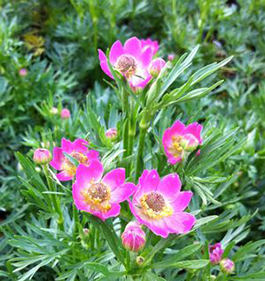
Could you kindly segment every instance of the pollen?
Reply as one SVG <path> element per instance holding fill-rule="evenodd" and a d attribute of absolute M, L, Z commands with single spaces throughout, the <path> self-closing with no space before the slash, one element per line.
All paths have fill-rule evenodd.
<path fill-rule="evenodd" d="M 121 55 L 118 59 L 116 65 L 117 70 L 121 73 L 124 74 L 127 79 L 135 75 L 135 73 L 137 69 L 137 64 L 135 58 L 131 56 L 126 54 L 127 55 L 123 54 L 125 55 Z"/>
<path fill-rule="evenodd" d="M 91 206 L 92 209 L 98 209 L 104 212 L 107 212 L 111 207 L 110 203 L 109 202 L 111 194 L 110 189 L 108 186 L 101 182 L 95 183 L 93 181 L 87 190 L 82 192 L 82 194 L 86 203 Z"/>
<path fill-rule="evenodd" d="M 74 176 L 76 173 L 76 171 L 77 167 L 67 158 L 66 157 L 62 165 L 62 169 L 65 173 L 66 174 L 70 176 Z M 88 160 L 88 158 L 83 154 L 79 152 L 75 151 L 73 151 L 70 155 L 74 158 L 80 163 L 82 164 L 86 164 Z"/>
<path fill-rule="evenodd" d="M 183 149 L 180 143 L 181 139 L 181 136 L 173 136 L 172 139 L 172 145 L 170 149 L 171 153 L 176 157 L 181 157 L 183 153 Z"/>
<path fill-rule="evenodd" d="M 142 210 L 145 215 L 152 219 L 159 219 L 163 217 L 167 217 L 171 215 L 173 212 L 173 210 L 171 206 L 167 204 L 166 200 L 164 199 L 163 195 L 157 192 L 152 192 L 143 195 L 140 200 Z"/>

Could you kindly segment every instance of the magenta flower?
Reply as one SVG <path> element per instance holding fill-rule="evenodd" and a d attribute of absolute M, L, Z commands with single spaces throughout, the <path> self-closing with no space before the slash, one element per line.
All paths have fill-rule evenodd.
<path fill-rule="evenodd" d="M 123 246 L 130 251 L 137 252 L 138 252 L 143 248 L 145 244 L 145 240 L 146 236 L 144 231 L 141 229 L 141 225 L 136 221 L 134 222 L 132 222 L 128 223 L 124 231 L 121 236 Z"/>
<path fill-rule="evenodd" d="M 224 253 L 224 250 L 222 248 L 221 243 L 217 243 L 213 245 L 210 245 L 209 248 L 209 252 L 210 262 L 213 264 L 217 264 L 221 261 L 223 253 Z"/>
<path fill-rule="evenodd" d="M 63 108 L 61 112 L 61 118 L 64 119 L 69 119 L 71 116 L 70 110 L 66 108 Z"/>
<path fill-rule="evenodd" d="M 167 63 L 163 60 L 165 59 L 159 58 L 155 58 L 157 59 L 152 60 L 150 64 L 148 69 L 150 74 L 154 77 L 157 77 L 165 65 Z"/>
<path fill-rule="evenodd" d="M 149 38 L 147 39 L 141 39 L 141 44 L 142 48 L 146 49 L 147 48 L 151 48 L 152 52 L 152 56 L 154 56 L 157 52 L 159 48 L 159 44 L 158 41 L 153 41 Z"/>
<path fill-rule="evenodd" d="M 61 172 L 57 174 L 57 178 L 61 181 L 67 181 L 73 179 L 76 173 L 76 168 L 74 164 L 64 155 L 64 152 L 70 155 L 74 158 L 81 164 L 88 166 L 93 159 L 98 159 L 99 153 L 94 150 L 90 150 L 87 148 L 88 142 L 82 139 L 76 139 L 73 143 L 69 140 L 63 138 L 61 141 L 61 147 L 55 147 L 53 150 L 53 158 L 50 164 L 54 169 L 61 171 Z"/>
<path fill-rule="evenodd" d="M 233 261 L 227 258 L 220 261 L 220 268 L 222 272 L 226 274 L 230 274 L 233 273 L 234 269 L 235 271 L 235 265 Z"/>
<path fill-rule="evenodd" d="M 39 148 L 34 151 L 33 160 L 36 164 L 45 165 L 45 164 L 49 164 L 49 163 L 51 160 L 52 156 L 49 150 L 41 148 Z"/>
<path fill-rule="evenodd" d="M 120 212 L 120 203 L 126 200 L 135 191 L 136 187 L 133 183 L 125 183 L 125 169 L 119 168 L 113 170 L 109 172 L 102 178 L 103 172 L 103 165 L 97 160 L 92 160 L 90 165 L 86 166 L 82 164 L 78 166 L 76 174 L 76 181 L 73 186 L 72 192 L 74 201 L 77 208 L 90 213 L 104 220 L 110 217 L 118 216 Z"/>
<path fill-rule="evenodd" d="M 186 154 L 190 152 L 195 150 L 199 144 L 202 144 L 201 134 L 202 126 L 196 122 L 191 124 L 186 127 L 183 123 L 178 120 L 170 128 L 166 129 L 163 135 L 162 141 L 166 155 L 168 158 L 168 162 L 173 165 L 182 160 Z"/>
<path fill-rule="evenodd" d="M 179 234 L 188 232 L 192 227 L 197 219 L 191 214 L 182 211 L 188 206 L 192 196 L 192 192 L 188 191 L 180 192 L 181 186 L 181 182 L 177 174 L 172 173 L 160 180 L 159 176 L 156 170 L 150 170 L 152 171 L 145 170 L 139 180 L 138 189 L 135 193 L 132 200 L 129 203 L 131 211 L 139 222 L 145 225 L 156 234 L 165 238 L 171 233 L 175 233 Z"/>
<path fill-rule="evenodd" d="M 133 88 L 137 87 L 144 88 L 149 81 L 150 81 L 151 77 L 148 71 L 148 66 L 152 59 L 153 53 L 151 47 L 147 47 L 143 48 L 139 39 L 135 37 L 131 37 L 133 38 L 128 39 L 123 46 L 119 40 L 114 43 L 111 48 L 109 58 L 110 62 L 114 69 L 120 72 L 128 81 L 131 87 Z M 113 77 L 108 66 L 107 58 L 103 51 L 99 49 L 99 55 L 100 65 L 102 69 L 107 75 L 113 79 Z"/>

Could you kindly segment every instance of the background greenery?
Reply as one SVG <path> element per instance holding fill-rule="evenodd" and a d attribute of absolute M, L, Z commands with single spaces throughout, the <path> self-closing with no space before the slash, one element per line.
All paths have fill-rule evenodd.
<path fill-rule="evenodd" d="M 234 59 L 219 71 L 200 83 L 202 87 L 224 79 L 224 83 L 209 95 L 199 100 L 170 107 L 162 113 L 164 123 L 160 126 L 154 125 L 156 136 L 162 136 L 162 132 L 176 120 L 180 113 L 182 121 L 195 120 L 205 124 L 205 137 L 213 132 L 243 145 L 225 161 L 219 161 L 218 166 L 208 167 L 212 178 L 206 183 L 197 184 L 197 191 L 204 195 L 204 185 L 208 186 L 212 192 L 204 201 L 217 200 L 221 193 L 223 205 L 207 209 L 208 215 L 220 213 L 223 221 L 242 220 L 241 229 L 231 230 L 238 245 L 263 238 L 265 229 L 264 208 L 265 174 L 264 169 L 265 147 L 265 82 L 265 2 L 261 0 L 240 0 L 236 1 L 212 0 L 194 0 L 180 1 L 158 0 L 153 1 L 103 0 L 41 0 L 9 1 L 1 0 L 0 5 L 0 135 L 1 142 L 0 169 L 1 188 L 0 193 L 0 215 L 2 234 L 0 248 L 3 252 L 0 262 L 4 278 L 16 280 L 18 275 L 13 274 L 10 259 L 25 254 L 33 241 L 25 241 L 24 249 L 16 240 L 16 235 L 22 236 L 30 232 L 35 239 L 43 238 L 43 248 L 49 239 L 39 230 L 37 226 L 48 227 L 46 217 L 38 221 L 34 214 L 35 207 L 22 195 L 26 194 L 17 175 L 24 175 L 15 156 L 16 150 L 31 157 L 33 149 L 39 147 L 42 142 L 55 141 L 58 145 L 62 136 L 72 139 L 76 136 L 85 136 L 90 132 L 95 147 L 104 153 L 112 146 L 99 136 L 103 132 L 93 130 L 91 108 L 99 116 L 102 128 L 120 126 L 118 119 L 121 109 L 115 93 L 107 84 L 108 78 L 99 67 L 97 49 L 106 50 L 117 38 L 123 42 L 131 36 L 142 38 L 150 37 L 160 43 L 159 55 L 166 59 L 169 54 L 174 53 L 177 60 L 182 54 L 191 50 L 199 43 L 201 46 L 192 65 L 175 83 L 175 88 L 185 82 L 192 72 L 214 61 L 220 61 L 233 54 Z M 53 106 L 70 108 L 72 115 L 70 124 L 63 123 L 49 111 Z M 147 163 L 147 168 L 156 167 L 162 172 L 165 161 L 162 149 L 158 145 L 152 154 L 154 158 Z M 56 274 L 55 270 L 45 265 L 51 262 L 48 254 L 47 262 L 32 280 L 52 280 Z M 259 249 L 259 255 L 252 253 L 255 263 L 253 273 L 264 262 L 262 242 L 252 249 Z M 215 232 L 208 229 L 209 238 L 217 241 L 225 235 L 217 227 Z M 248 264 L 239 265 L 238 272 L 247 272 L 253 259 Z M 64 251 L 66 246 L 58 240 L 55 246 L 57 252 Z M 164 272 L 165 280 L 174 280 L 174 272 Z M 27 75 L 23 77 L 18 74 L 21 68 L 27 69 Z M 227 179 L 222 183 L 213 181 L 214 176 Z M 76 280 L 66 276 L 62 280 Z M 218 143 L 211 151 L 218 150 Z M 104 262 L 113 257 L 109 254 Z M 93 139 L 93 134 L 100 137 Z M 228 133 L 236 129 L 232 135 Z M 257 210 L 256 216 L 251 216 Z"/>

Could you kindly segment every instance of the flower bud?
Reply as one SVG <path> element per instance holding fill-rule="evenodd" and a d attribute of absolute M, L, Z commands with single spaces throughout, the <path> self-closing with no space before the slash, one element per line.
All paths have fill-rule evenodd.
<path fill-rule="evenodd" d="M 141 228 L 140 224 L 137 222 L 131 222 L 129 223 L 128 223 L 124 231 L 121 236 L 122 240 L 123 246 L 127 249 L 134 252 L 138 252 L 144 247 L 145 243 L 145 233 Z"/>
<path fill-rule="evenodd" d="M 49 164 L 50 160 L 51 162 L 52 156 L 49 150 L 40 148 L 39 148 L 34 151 L 33 160 L 36 164 L 45 165 L 45 164 Z"/>
<path fill-rule="evenodd" d="M 19 70 L 19 75 L 23 77 L 27 75 L 27 70 L 24 68 L 23 68 Z"/>
<path fill-rule="evenodd" d="M 148 69 L 150 74 L 152 75 L 150 76 L 157 77 L 165 65 L 167 63 L 161 58 L 157 58 L 153 60 L 152 60 L 150 64 Z"/>
<path fill-rule="evenodd" d="M 221 261 L 224 250 L 222 248 L 221 243 L 216 243 L 216 244 L 209 246 L 209 252 L 210 262 L 213 264 L 217 264 Z"/>
<path fill-rule="evenodd" d="M 173 61 L 175 57 L 175 54 L 169 54 L 168 56 L 168 60 L 171 61 Z"/>
<path fill-rule="evenodd" d="M 61 118 L 64 119 L 69 119 L 71 116 L 71 114 L 69 110 L 65 108 L 63 108 L 61 112 Z"/>
<path fill-rule="evenodd" d="M 230 274 L 233 273 L 233 272 L 235 268 L 234 262 L 231 260 L 227 258 L 226 258 L 222 260 L 221 259 L 219 266 L 220 264 L 220 268 L 222 272 L 226 274 Z"/>
<path fill-rule="evenodd" d="M 186 134 L 181 138 L 180 143 L 181 147 L 186 151 L 191 152 L 195 150 L 198 146 L 199 143 L 197 138 L 194 135 L 190 134 Z"/>
<path fill-rule="evenodd" d="M 105 134 L 106 137 L 112 141 L 115 141 L 117 138 L 117 129 L 115 128 L 111 128 L 107 130 Z"/>
<path fill-rule="evenodd" d="M 50 113 L 55 115 L 58 114 L 58 109 L 56 107 L 53 107 L 50 109 Z"/>
<path fill-rule="evenodd" d="M 216 276 L 214 275 L 210 275 L 207 280 L 208 281 L 212 281 L 216 280 Z"/>
<path fill-rule="evenodd" d="M 144 258 L 141 256 L 137 256 L 136 258 L 136 262 L 138 265 L 142 265 L 144 261 Z"/>

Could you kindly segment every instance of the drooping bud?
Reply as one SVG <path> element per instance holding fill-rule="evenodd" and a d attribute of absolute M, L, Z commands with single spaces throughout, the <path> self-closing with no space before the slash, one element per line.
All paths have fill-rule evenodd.
<path fill-rule="evenodd" d="M 129 223 L 128 223 L 124 231 L 121 236 L 122 240 L 123 246 L 127 249 L 134 252 L 138 252 L 144 247 L 145 243 L 145 237 L 146 237 L 145 233 L 141 228 L 140 224 L 137 222 L 131 222 Z"/>
<path fill-rule="evenodd" d="M 157 77 L 165 65 L 167 63 L 161 58 L 157 58 L 153 60 L 152 60 L 150 64 L 148 69 L 151 76 L 156 77 Z"/>
<path fill-rule="evenodd" d="M 209 252 L 210 262 L 213 264 L 217 264 L 221 261 L 224 250 L 222 248 L 221 243 L 216 243 L 216 244 L 209 246 Z"/>
<path fill-rule="evenodd" d="M 234 262 L 231 260 L 227 258 L 222 260 L 221 259 L 219 266 L 220 264 L 220 268 L 222 272 L 226 274 L 230 274 L 233 273 L 233 272 L 235 268 Z"/>
<path fill-rule="evenodd" d="M 24 68 L 23 68 L 19 70 L 19 75 L 23 77 L 27 75 L 27 70 Z"/>
<path fill-rule="evenodd" d="M 42 165 L 49 164 L 52 158 L 52 156 L 49 150 L 40 148 L 39 148 L 34 151 L 33 160 L 36 164 Z"/>
<path fill-rule="evenodd" d="M 106 137 L 112 141 L 115 141 L 117 138 L 117 129 L 115 128 L 111 128 L 107 130 L 105 134 Z"/>
<path fill-rule="evenodd" d="M 199 143 L 198 140 L 194 135 L 190 134 L 186 134 L 184 135 L 183 135 L 180 141 L 180 144 L 182 148 L 186 151 L 191 152 L 195 150 L 198 146 Z"/>
<path fill-rule="evenodd" d="M 168 60 L 171 61 L 173 61 L 175 57 L 175 54 L 169 54 L 168 56 Z"/>
<path fill-rule="evenodd" d="M 70 112 L 67 108 L 63 108 L 61 112 L 61 118 L 64 119 L 69 119 L 71 117 L 71 113 Z"/>

